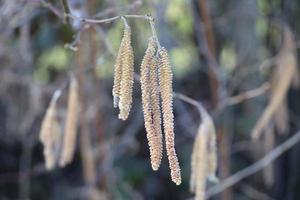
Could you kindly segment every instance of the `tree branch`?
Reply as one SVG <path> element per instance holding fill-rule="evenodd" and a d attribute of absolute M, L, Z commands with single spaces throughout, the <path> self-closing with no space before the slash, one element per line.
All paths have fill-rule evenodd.
<path fill-rule="evenodd" d="M 221 183 L 214 186 L 209 189 L 208 190 L 206 194 L 206 199 L 208 199 L 225 190 L 225 189 L 230 187 L 249 176 L 257 172 L 267 166 L 285 152 L 291 148 L 300 141 L 300 129 L 298 132 L 283 143 L 264 156 L 264 157 L 255 163 L 238 172 L 221 182 Z"/>
<path fill-rule="evenodd" d="M 64 12 L 64 21 L 65 23 L 70 24 L 69 16 L 70 14 L 70 8 L 67 0 L 61 0 L 63 6 Z"/>
<path fill-rule="evenodd" d="M 268 83 L 264 83 L 264 84 L 257 88 L 252 90 L 247 91 L 232 97 L 228 97 L 225 101 L 225 104 L 228 105 L 232 105 L 240 103 L 248 99 L 250 99 L 259 96 L 263 95 L 267 91 L 270 89 L 270 84 Z"/>

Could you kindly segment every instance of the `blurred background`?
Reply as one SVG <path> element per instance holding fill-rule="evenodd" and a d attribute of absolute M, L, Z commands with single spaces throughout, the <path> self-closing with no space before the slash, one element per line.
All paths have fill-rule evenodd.
<path fill-rule="evenodd" d="M 160 170 L 154 172 L 151 168 L 142 111 L 140 84 L 136 81 L 134 85 L 134 103 L 128 120 L 124 121 L 118 119 L 118 111 L 113 108 L 112 91 L 114 65 L 123 32 L 123 23 L 119 20 L 110 23 L 90 24 L 75 20 L 65 23 L 63 5 L 60 0 L 0 0 L 0 199 L 71 199 L 173 199 L 193 199 L 195 195 L 189 192 L 190 164 L 193 145 L 201 119 L 195 107 L 174 97 L 176 148 L 181 168 L 183 180 L 179 187 L 170 181 L 168 162 L 165 153 Z M 297 133 L 300 123 L 300 110 L 299 69 L 295 61 L 299 58 L 300 8 L 300 0 L 168 0 L 164 1 L 136 0 L 68 0 L 72 15 L 84 18 L 102 19 L 125 14 L 152 14 L 155 19 L 158 36 L 161 44 L 168 49 L 174 75 L 173 90 L 202 103 L 213 118 L 216 126 L 218 155 L 218 178 L 222 181 L 259 160 L 285 141 Z M 58 167 L 50 171 L 45 170 L 43 147 L 38 138 L 42 120 L 54 91 L 62 87 L 69 79 L 71 71 L 77 75 L 79 82 L 81 104 L 75 157 L 72 163 L 63 168 Z M 300 199 L 300 174 L 298 170 L 300 166 L 300 144 L 295 144 L 291 149 L 285 152 L 270 163 L 231 186 L 211 195 L 210 199 L 218 199 L 295 200 Z M 139 67 L 152 31 L 146 20 L 129 18 L 128 22 L 132 29 L 132 40 L 135 58 L 135 72 L 139 75 Z M 261 137 L 257 140 L 251 140 L 251 133 L 265 111 L 271 112 L 272 117 L 267 121 Z M 67 103 L 67 93 L 65 90 L 58 102 L 58 112 L 59 122 L 64 125 Z M 208 183 L 207 188 L 218 187 L 218 183 Z M 286 75 L 288 70 L 292 70 L 293 77 Z M 279 86 L 288 82 L 284 88 Z"/>

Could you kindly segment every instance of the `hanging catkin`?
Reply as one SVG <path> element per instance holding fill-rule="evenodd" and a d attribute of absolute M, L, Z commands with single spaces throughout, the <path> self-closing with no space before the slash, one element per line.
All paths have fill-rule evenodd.
<path fill-rule="evenodd" d="M 216 139 L 215 130 L 213 122 L 211 118 L 205 110 L 202 110 L 201 113 L 202 118 L 202 122 L 199 127 L 193 149 L 191 161 L 191 167 L 190 188 L 191 192 L 195 192 L 196 194 L 195 200 L 205 200 L 205 191 L 207 178 L 212 181 L 217 181 L 216 175 L 217 164 L 216 143 Z"/>
<path fill-rule="evenodd" d="M 56 117 L 56 103 L 57 99 L 60 94 L 60 92 L 56 92 L 53 96 L 53 97 L 47 110 L 41 126 L 40 134 L 39 136 L 42 143 L 44 147 L 44 151 L 43 152 L 45 160 L 45 165 L 47 170 L 50 170 L 54 168 L 56 164 L 57 152 L 59 144 L 61 132 L 60 134 L 60 127 Z"/>
<path fill-rule="evenodd" d="M 159 67 L 160 67 L 159 80 L 161 92 L 162 105 L 163 119 L 165 138 L 167 154 L 169 162 L 169 166 L 171 171 L 171 175 L 172 181 L 179 185 L 181 182 L 181 175 L 180 168 L 177 156 L 175 151 L 174 138 L 174 129 L 173 102 L 172 79 L 172 73 L 167 51 L 163 46 L 159 51 L 160 60 Z"/>
<path fill-rule="evenodd" d="M 294 36 L 291 31 L 291 30 L 286 27 L 284 30 L 283 41 L 282 49 L 277 57 L 277 61 L 276 63 L 277 67 L 282 69 L 279 78 L 278 76 L 277 86 L 272 88 L 272 96 L 268 105 L 264 111 L 262 115 L 255 125 L 252 131 L 251 135 L 253 139 L 258 139 L 261 135 L 272 119 L 277 110 L 282 104 L 284 101 L 288 91 L 293 81 L 297 67 L 297 60 L 295 48 L 295 41 Z"/>
<path fill-rule="evenodd" d="M 205 195 L 205 191 L 207 174 L 207 168 L 208 170 L 207 163 L 207 135 L 208 129 L 207 125 L 208 124 L 202 123 L 199 128 L 195 143 L 193 149 L 191 165 L 192 167 L 191 172 L 190 185 L 190 189 L 191 191 L 196 193 L 196 195 L 195 199 L 198 200 L 204 200 Z"/>
<path fill-rule="evenodd" d="M 72 76 L 69 89 L 68 104 L 66 122 L 64 134 L 63 144 L 61 157 L 60 160 L 60 166 L 64 166 L 72 161 L 74 156 L 76 140 L 77 124 L 78 117 L 79 103 L 78 83 L 74 76 L 73 78 Z"/>
<path fill-rule="evenodd" d="M 206 122 L 208 127 L 207 144 L 207 171 L 208 179 L 212 181 L 217 181 L 216 175 L 217 165 L 217 156 L 216 137 L 216 133 L 213 121 L 209 115 L 206 115 Z"/>
<path fill-rule="evenodd" d="M 151 60 L 150 67 L 150 76 L 149 74 L 150 82 L 150 100 L 152 112 L 153 127 L 155 132 L 155 142 L 154 147 L 155 145 L 155 150 L 154 152 L 156 156 L 157 162 L 153 169 L 157 171 L 159 167 L 161 162 L 163 150 L 162 138 L 161 121 L 160 100 L 159 92 L 158 77 L 158 61 L 157 57 L 153 57 L 155 58 Z"/>
<path fill-rule="evenodd" d="M 113 103 L 115 108 L 117 108 L 119 103 L 120 93 L 121 82 L 122 74 L 122 51 L 124 50 L 124 46 L 126 38 L 128 38 L 128 30 L 125 28 L 123 36 L 118 52 L 115 65 L 114 68 L 114 81 L 112 93 L 113 95 Z"/>
<path fill-rule="evenodd" d="M 121 54 L 121 65 L 122 70 L 121 77 L 120 90 L 119 107 L 120 111 L 119 116 L 120 119 L 126 120 L 128 117 L 132 104 L 132 98 L 133 82 L 134 66 L 134 62 L 133 49 L 131 45 L 131 31 L 129 26 L 124 19 L 125 26 L 124 35 L 122 40 L 121 49 L 122 47 Z"/>
<path fill-rule="evenodd" d="M 156 46 L 155 40 L 152 38 L 149 39 L 148 47 L 145 53 L 145 55 L 142 61 L 141 68 L 141 81 L 142 101 L 144 118 L 145 128 L 147 133 L 147 137 L 150 151 L 150 158 L 153 171 L 154 170 L 158 170 L 159 166 L 161 162 L 162 154 L 162 139 L 160 130 L 157 123 L 161 124 L 157 120 L 157 106 L 159 110 L 159 99 L 155 98 L 158 96 L 157 79 L 153 73 L 157 73 L 152 70 L 155 69 L 155 62 L 153 62 L 155 58 Z M 150 85 L 154 83 L 156 85 Z"/>

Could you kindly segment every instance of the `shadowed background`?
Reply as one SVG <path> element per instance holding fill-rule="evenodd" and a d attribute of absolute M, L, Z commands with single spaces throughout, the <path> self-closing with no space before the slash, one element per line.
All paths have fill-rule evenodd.
<path fill-rule="evenodd" d="M 63 16 L 64 12 L 61 0 L 1 0 L 0 5 L 0 194 L 0 199 L 187 199 L 195 197 L 189 191 L 190 165 L 192 148 L 197 130 L 201 120 L 196 108 L 174 97 L 176 148 L 181 168 L 183 180 L 179 187 L 170 181 L 168 162 L 165 154 L 159 171 L 154 172 L 151 168 L 142 111 L 140 84 L 135 80 L 133 106 L 128 120 L 124 121 L 118 119 L 118 111 L 113 108 L 112 90 L 114 65 L 123 32 L 123 25 L 120 19 L 111 23 L 95 24 L 84 24 L 78 20 L 70 20 L 70 24 L 64 22 Z M 290 49 L 297 60 L 298 54 L 300 26 L 297 20 L 300 16 L 300 1 L 294 0 L 224 0 L 220 1 L 196 0 L 169 0 L 165 1 L 135 0 L 130 1 L 68 0 L 72 14 L 80 17 L 103 19 L 124 14 L 152 14 L 155 19 L 159 40 L 168 50 L 174 75 L 173 89 L 177 93 L 184 94 L 202 103 L 214 119 L 217 132 L 218 164 L 218 176 L 221 181 L 255 162 L 296 133 L 299 128 L 300 117 L 299 72 L 295 70 L 295 76 L 282 102 L 277 108 L 262 137 L 256 141 L 251 140 L 251 133 L 276 91 L 276 85 L 289 78 L 284 76 L 287 69 L 283 66 L 290 63 L 286 56 L 277 56 L 288 45 L 293 44 L 296 49 Z M 51 171 L 45 170 L 42 146 L 38 139 L 41 122 L 54 91 L 64 86 L 72 71 L 78 75 L 80 91 L 81 107 L 75 157 L 72 163 L 64 168 L 57 168 Z M 297 154 L 300 145 L 296 144 L 293 148 L 266 167 L 238 183 L 215 195 L 211 198 L 224 200 L 237 199 L 296 200 L 300 198 L 300 176 L 298 172 L 300 164 L 300 158 Z M 131 19 L 127 20 L 132 30 L 132 41 L 134 50 L 135 72 L 139 74 L 139 69 L 151 32 L 148 22 L 142 19 Z M 68 92 L 64 91 L 58 102 L 58 116 L 60 123 L 64 125 Z M 284 43 L 284 30 L 289 30 L 292 36 L 289 43 Z M 253 98 L 246 91 L 254 91 Z M 216 184 L 208 183 L 208 189 Z M 279 68 L 278 59 L 283 64 Z"/>

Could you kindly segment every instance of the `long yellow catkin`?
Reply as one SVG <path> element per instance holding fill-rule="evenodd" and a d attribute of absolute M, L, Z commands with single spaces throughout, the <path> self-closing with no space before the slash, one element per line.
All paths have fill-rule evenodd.
<path fill-rule="evenodd" d="M 44 155 L 46 158 L 46 169 L 49 170 L 53 169 L 56 165 L 58 152 L 60 143 L 61 129 L 60 125 L 56 118 L 55 118 L 52 123 L 52 132 L 51 136 L 46 143 L 44 151 Z"/>
<path fill-rule="evenodd" d="M 276 112 L 276 111 L 281 105 L 284 100 L 291 85 L 297 68 L 297 62 L 295 50 L 295 41 L 294 37 L 292 33 L 289 29 L 285 28 L 284 33 L 284 39 L 282 48 L 277 60 L 277 64 L 279 68 L 282 68 L 284 72 L 279 75 L 281 75 L 278 79 L 278 83 L 275 89 L 273 87 L 272 96 L 268 105 L 252 131 L 251 135 L 253 139 L 258 139 L 269 123 Z"/>
<path fill-rule="evenodd" d="M 117 108 L 119 103 L 120 93 L 121 82 L 122 76 L 122 53 L 124 49 L 124 47 L 125 41 L 128 36 L 125 35 L 128 35 L 128 31 L 125 27 L 124 31 L 120 46 L 118 52 L 115 65 L 114 68 L 114 81 L 112 93 L 113 95 L 113 103 L 115 108 Z"/>
<path fill-rule="evenodd" d="M 207 170 L 208 169 L 207 162 L 207 132 L 208 130 L 204 123 L 203 125 L 199 131 L 198 147 L 196 155 L 196 169 L 194 170 L 198 171 L 196 173 L 195 190 L 196 188 L 196 200 L 204 200 L 205 198 L 205 190 L 206 186 Z"/>
<path fill-rule="evenodd" d="M 160 69 L 159 78 L 161 93 L 162 104 L 163 120 L 164 129 L 166 146 L 167 154 L 169 162 L 169 166 L 171 171 L 171 177 L 172 181 L 176 183 L 176 185 L 181 185 L 181 175 L 180 168 L 177 156 L 175 151 L 174 136 L 174 126 L 173 105 L 173 101 L 172 78 L 172 73 L 167 51 L 163 46 L 159 51 L 160 61 Z"/>
<path fill-rule="evenodd" d="M 151 72 L 150 70 L 155 64 L 153 60 L 155 56 L 156 48 L 156 44 L 154 39 L 150 38 L 146 52 L 141 64 L 141 82 L 142 100 L 144 119 L 145 128 L 147 133 L 147 137 L 150 151 L 150 155 L 151 165 L 153 170 L 158 170 L 161 161 L 162 155 L 162 141 L 159 140 L 159 136 L 157 132 L 158 130 L 154 123 L 154 109 L 157 108 L 152 106 L 159 106 L 159 101 L 155 101 L 157 100 L 152 97 L 152 89 L 150 79 Z M 152 105 L 153 103 L 157 103 L 157 105 Z"/>
<path fill-rule="evenodd" d="M 122 70 L 120 87 L 120 91 L 119 108 L 120 109 L 119 118 L 124 120 L 127 119 L 132 105 L 132 98 L 133 82 L 134 66 L 134 62 L 133 49 L 131 45 L 131 31 L 129 26 L 125 21 L 125 27 L 124 34 L 121 46 L 122 47 L 121 56 Z"/>
<path fill-rule="evenodd" d="M 199 139 L 200 135 L 199 135 L 201 127 L 201 124 L 198 130 L 198 134 L 196 136 L 195 141 L 193 147 L 191 159 L 191 167 L 190 184 L 190 191 L 194 193 L 196 189 L 195 187 L 196 183 L 197 164 L 197 154 L 199 147 Z"/>
<path fill-rule="evenodd" d="M 56 163 L 56 153 L 60 136 L 60 129 L 59 124 L 56 118 L 56 99 L 55 95 L 54 95 L 47 110 L 41 126 L 40 134 L 39 136 L 42 143 L 44 147 L 44 151 L 43 152 L 45 160 L 45 165 L 47 170 L 50 170 L 54 168 Z"/>
<path fill-rule="evenodd" d="M 191 161 L 191 167 L 190 188 L 191 192 L 195 192 L 196 194 L 195 200 L 205 200 L 205 194 L 206 182 L 208 178 L 212 181 L 219 181 L 216 177 L 217 162 L 216 145 L 216 140 L 215 129 L 213 121 L 206 111 L 202 111 L 201 114 L 202 118 L 202 122 L 199 127 L 193 149 Z"/>
<path fill-rule="evenodd" d="M 207 171 L 208 179 L 212 181 L 218 181 L 217 176 L 216 178 L 217 162 L 217 156 L 216 137 L 216 133 L 213 121 L 209 115 L 207 115 L 206 119 L 208 128 L 207 143 Z"/>
<path fill-rule="evenodd" d="M 59 165 L 63 167 L 72 161 L 74 156 L 76 140 L 77 124 L 78 118 L 79 102 L 79 98 L 78 85 L 77 81 L 73 76 L 70 83 L 70 84 L 68 100 L 68 104 L 66 122 L 64 134 L 63 144 L 61 157 L 60 160 Z"/>
<path fill-rule="evenodd" d="M 190 189 L 191 191 L 196 193 L 196 198 L 194 199 L 200 200 L 204 200 L 205 195 L 205 191 L 207 174 L 207 142 L 208 127 L 206 123 L 202 123 L 199 128 L 198 131 L 194 145 L 192 155 L 191 168 Z"/>
<path fill-rule="evenodd" d="M 163 148 L 161 124 L 161 120 L 160 101 L 159 91 L 158 78 L 158 61 L 157 57 L 154 57 L 154 58 L 150 64 L 150 76 L 149 74 L 150 80 L 150 100 L 151 104 L 152 112 L 153 127 L 155 132 L 155 143 L 154 141 L 155 150 L 154 152 L 156 156 L 155 156 L 157 161 L 154 170 L 156 170 L 159 168 L 162 158 Z"/>

